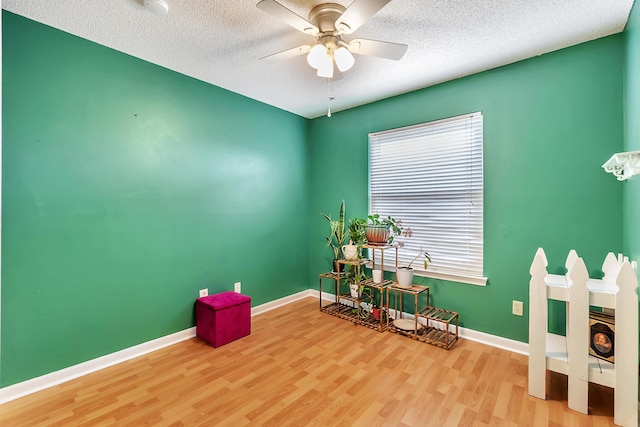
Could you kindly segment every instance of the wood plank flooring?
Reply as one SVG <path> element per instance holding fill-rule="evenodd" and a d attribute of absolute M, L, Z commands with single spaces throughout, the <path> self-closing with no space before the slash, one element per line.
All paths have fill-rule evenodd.
<path fill-rule="evenodd" d="M 0 406 L 0 426 L 15 426 L 338 426 L 613 426 L 613 391 L 593 384 L 590 390 L 590 416 L 569 410 L 566 401 L 566 377 L 554 373 L 549 376 L 551 391 L 546 401 L 527 395 L 527 357 L 462 339 L 449 351 L 390 333 L 380 333 L 319 312 L 317 299 L 308 298 L 254 317 L 250 336 L 216 349 L 195 338 Z"/>

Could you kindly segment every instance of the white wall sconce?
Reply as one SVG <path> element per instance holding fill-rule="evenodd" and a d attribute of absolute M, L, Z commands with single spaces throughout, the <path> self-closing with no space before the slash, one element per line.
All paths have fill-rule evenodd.
<path fill-rule="evenodd" d="M 632 177 L 635 175 L 640 174 L 640 151 L 632 151 L 630 152 L 623 152 L 614 154 L 606 163 L 602 165 L 605 171 L 614 175 L 619 181 L 623 181 Z"/>

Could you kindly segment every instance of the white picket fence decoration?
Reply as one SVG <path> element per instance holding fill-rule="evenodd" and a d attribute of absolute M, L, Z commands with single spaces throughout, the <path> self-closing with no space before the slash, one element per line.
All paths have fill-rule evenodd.
<path fill-rule="evenodd" d="M 614 389 L 614 424 L 626 427 L 638 427 L 638 283 L 636 262 L 630 263 L 627 258 L 609 253 L 602 266 L 604 277 L 600 279 L 590 279 L 584 262 L 573 249 L 569 252 L 565 264 L 567 271 L 565 275 L 547 274 L 548 263 L 544 249 L 538 248 L 530 268 L 531 278 L 530 282 L 528 391 L 531 396 L 546 399 L 546 370 L 560 373 L 568 376 L 568 408 L 588 414 L 588 383 L 592 382 Z M 615 364 L 589 355 L 589 306 L 601 307 L 610 311 L 614 309 L 615 321 L 614 353 Z M 548 300 L 564 301 L 567 306 L 566 336 L 548 333 Z"/>

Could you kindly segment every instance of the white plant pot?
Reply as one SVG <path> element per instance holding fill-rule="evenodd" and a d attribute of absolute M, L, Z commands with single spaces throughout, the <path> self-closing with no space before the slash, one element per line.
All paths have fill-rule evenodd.
<path fill-rule="evenodd" d="M 359 285 L 355 284 L 351 284 L 350 286 L 349 284 L 351 296 L 354 298 L 358 298 L 359 296 Z"/>
<path fill-rule="evenodd" d="M 357 246 L 352 244 L 348 244 L 350 245 L 344 245 L 343 248 L 344 255 L 346 260 L 352 261 L 356 261 L 358 259 L 358 255 Z"/>
<path fill-rule="evenodd" d="M 383 271 L 381 270 L 375 269 L 372 271 L 373 281 L 375 283 L 381 283 L 382 281 L 383 275 Z"/>
<path fill-rule="evenodd" d="M 397 270 L 396 275 L 397 283 L 402 287 L 409 288 L 412 286 L 413 278 L 413 274 L 414 272 L 412 268 L 400 267 Z"/>

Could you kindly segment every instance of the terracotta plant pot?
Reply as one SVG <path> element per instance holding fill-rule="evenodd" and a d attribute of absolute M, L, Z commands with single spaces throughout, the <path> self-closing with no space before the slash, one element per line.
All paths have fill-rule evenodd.
<path fill-rule="evenodd" d="M 372 245 L 381 246 L 387 244 L 390 236 L 390 231 L 388 226 L 378 225 L 367 225 L 365 228 L 365 235 L 367 239 L 368 244 Z"/>

